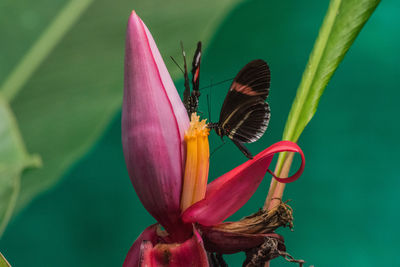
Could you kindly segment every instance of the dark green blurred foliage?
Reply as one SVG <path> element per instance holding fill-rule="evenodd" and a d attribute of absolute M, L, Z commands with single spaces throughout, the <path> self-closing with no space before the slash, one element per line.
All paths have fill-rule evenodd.
<path fill-rule="evenodd" d="M 111 120 L 120 109 L 122 99 L 124 44 L 126 22 L 133 8 L 139 12 L 150 28 L 154 28 L 153 34 L 164 41 L 159 45 L 161 52 L 177 57 L 180 53 L 176 45 L 177 39 L 186 42 L 200 36 L 205 41 L 209 40 L 216 27 L 238 1 L 234 0 L 222 1 L 206 0 L 199 2 L 194 0 L 183 6 L 179 0 L 166 2 L 162 0 L 141 1 L 134 4 L 129 1 L 119 1 L 117 5 L 110 5 L 109 1 L 97 0 L 61 0 L 48 5 L 48 0 L 19 4 L 1 3 L 0 16 L 7 40 L 0 43 L 0 51 L 11 51 L 0 55 L 0 81 L 0 121 L 2 122 L 0 134 L 12 139 L 23 140 L 29 152 L 39 154 L 43 163 L 43 168 L 35 168 L 20 175 L 26 165 L 32 165 L 32 160 L 24 161 L 21 156 L 13 160 L 13 164 L 2 158 L 11 155 L 7 150 L 10 142 L 0 142 L 0 164 L 6 167 L 0 169 L 0 188 L 13 183 L 14 192 L 18 195 L 16 201 L 10 201 L 10 197 L 0 191 L 0 236 L 3 229 L 3 215 L 6 209 L 13 211 L 12 206 L 19 210 L 27 204 L 38 194 L 52 187 L 69 167 L 85 154 L 100 137 Z M 5 127 L 5 120 L 15 117 L 18 127 Z M 10 114 L 3 120 L 4 108 Z M 174 68 L 173 77 L 177 77 L 179 70 Z M 13 154 L 26 155 L 21 148 L 18 153 Z M 204 23 L 198 22 L 204 18 Z"/>
<path fill-rule="evenodd" d="M 294 233 L 285 229 L 280 231 L 285 237 L 288 250 L 292 255 L 316 266 L 399 266 L 400 262 L 395 256 L 399 248 L 397 241 L 400 234 L 396 223 L 399 219 L 397 203 L 400 182 L 397 168 L 399 143 L 395 141 L 400 129 L 398 100 L 400 96 L 398 85 L 400 75 L 398 46 L 400 48 L 399 21 L 400 4 L 393 0 L 382 2 L 354 43 L 327 88 L 315 117 L 300 138 L 299 143 L 306 155 L 306 170 L 301 179 L 287 187 L 285 194 L 294 209 L 295 223 Z M 11 222 L 0 243 L 0 250 L 13 266 L 120 266 L 131 244 L 144 228 L 154 222 L 141 205 L 131 185 L 125 169 L 120 139 L 120 116 L 117 115 L 101 139 L 90 152 L 65 175 L 61 183 L 35 200 Z M 221 25 L 210 42 L 204 44 L 206 51 L 203 58 L 201 80 L 203 86 L 233 77 L 242 66 L 252 59 L 259 58 L 267 60 L 271 67 L 272 79 L 269 101 L 272 113 L 269 129 L 261 140 L 248 146 L 254 154 L 280 139 L 289 109 L 329 1 L 291 1 L 277 2 L 257 0 L 244 2 L 236 8 Z M 246 160 L 233 144 L 228 142 L 211 157 L 210 178 L 215 178 Z M 212 120 L 216 121 L 229 83 L 203 90 L 200 109 L 207 115 L 206 93 L 211 95 Z M 255 195 L 232 219 L 237 219 L 255 211 L 263 204 L 269 185 L 268 177 Z M 226 257 L 233 266 L 237 266 L 242 254 Z M 211 138 L 211 150 L 222 142 L 213 134 Z M 164 42 L 154 33 L 162 30 L 150 28 L 157 43 Z M 276 260 L 272 266 L 291 266 L 282 260 Z M 122 48 L 120 43 L 114 43 L 107 49 Z M 179 89 L 183 89 L 183 82 L 179 80 L 176 84 Z M 121 78 L 118 82 L 122 86 L 122 61 L 120 61 Z M 105 12 L 108 7 L 103 3 L 101 7 Z M 101 64 L 108 65 L 107 56 Z M 179 50 L 179 40 L 175 41 Z"/>

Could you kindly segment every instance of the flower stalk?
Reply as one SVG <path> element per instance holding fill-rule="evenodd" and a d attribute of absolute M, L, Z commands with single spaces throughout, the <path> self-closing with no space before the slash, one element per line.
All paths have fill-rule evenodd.
<path fill-rule="evenodd" d="M 274 179 L 272 179 L 269 191 L 266 200 L 264 204 L 264 209 L 267 210 L 271 210 L 278 206 L 281 203 L 283 194 L 285 187 L 286 184 L 282 183 L 279 182 Z M 279 160 L 275 168 L 274 172 L 276 176 L 283 177 L 288 177 L 291 165 L 293 160 L 294 154 L 295 153 L 289 152 L 283 164 L 281 169 L 279 169 Z"/>

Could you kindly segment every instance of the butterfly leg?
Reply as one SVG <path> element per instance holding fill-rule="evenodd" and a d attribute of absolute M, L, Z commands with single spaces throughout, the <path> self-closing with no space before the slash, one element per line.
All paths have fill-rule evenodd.
<path fill-rule="evenodd" d="M 252 159 L 253 159 L 253 157 L 251 153 L 244 145 L 244 144 L 238 141 L 232 139 L 233 142 L 240 150 L 247 158 Z"/>

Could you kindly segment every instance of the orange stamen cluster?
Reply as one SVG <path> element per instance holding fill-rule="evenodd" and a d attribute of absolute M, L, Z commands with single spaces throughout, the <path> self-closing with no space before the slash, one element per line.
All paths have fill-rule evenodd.
<path fill-rule="evenodd" d="M 185 133 L 184 139 L 186 143 L 186 161 L 183 188 L 181 199 L 181 208 L 182 212 L 193 204 L 204 198 L 206 190 L 209 168 L 209 144 L 208 140 L 209 130 L 206 126 L 207 126 L 205 119 L 200 121 L 200 117 L 195 112 L 191 116 L 190 126 Z"/>

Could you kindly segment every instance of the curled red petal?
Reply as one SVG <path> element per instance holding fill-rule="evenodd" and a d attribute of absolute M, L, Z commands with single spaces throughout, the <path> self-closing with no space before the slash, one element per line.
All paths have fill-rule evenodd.
<path fill-rule="evenodd" d="M 272 171 L 268 169 L 268 171 L 278 182 L 285 183 L 290 183 L 296 180 L 300 177 L 304 170 L 305 164 L 305 158 L 304 154 L 301 149 L 298 145 L 292 142 L 288 141 L 282 141 L 275 144 L 270 147 L 272 152 L 275 153 L 286 151 L 289 152 L 296 152 L 300 154 L 301 158 L 301 165 L 297 171 L 296 173 L 289 177 L 285 178 L 281 178 L 276 176 Z"/>
<path fill-rule="evenodd" d="M 288 151 L 300 153 L 302 160 L 301 166 L 294 176 L 284 179 L 278 178 L 279 180 L 292 181 L 298 178 L 304 170 L 304 156 L 302 151 L 295 143 L 288 141 L 281 141 L 271 146 L 255 156 L 253 160 L 250 160 L 239 166 L 215 180 L 208 185 L 206 195 L 204 199 L 196 203 L 190 207 L 183 213 L 182 218 L 184 222 L 197 222 L 206 226 L 212 226 L 220 223 L 234 213 L 247 202 L 256 190 L 268 169 L 274 154 L 279 152 Z"/>

